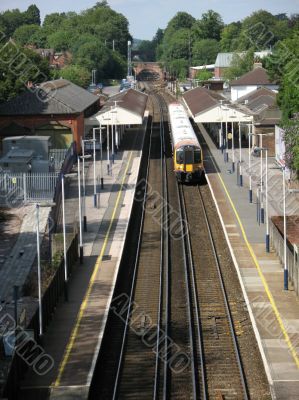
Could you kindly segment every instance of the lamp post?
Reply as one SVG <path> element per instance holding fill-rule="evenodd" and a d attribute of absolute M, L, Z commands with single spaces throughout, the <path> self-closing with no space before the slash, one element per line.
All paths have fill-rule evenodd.
<path fill-rule="evenodd" d="M 76 174 L 62 174 L 61 178 L 62 190 L 62 209 L 63 229 L 63 238 L 64 258 L 64 290 L 65 300 L 68 301 L 68 271 L 67 258 L 66 237 L 66 231 L 65 210 L 65 178 L 69 177 L 76 176 Z"/>
<path fill-rule="evenodd" d="M 231 131 L 232 137 L 232 172 L 235 172 L 235 161 L 234 144 L 234 122 L 231 122 L 232 132 Z"/>
<path fill-rule="evenodd" d="M 224 161 L 227 162 L 228 162 L 228 121 L 227 114 L 228 108 L 225 108 L 226 113 L 225 130 L 225 152 Z"/>
<path fill-rule="evenodd" d="M 251 167 L 251 142 L 252 132 L 249 132 L 248 138 L 249 142 L 248 147 L 249 167 L 249 202 L 252 203 L 252 184 Z"/>
<path fill-rule="evenodd" d="M 265 161 L 266 165 L 265 178 L 265 188 L 266 202 L 266 206 L 265 210 L 266 214 L 265 219 L 266 217 L 266 252 L 270 252 L 270 245 L 269 226 L 269 221 L 268 202 L 268 148 L 266 148 L 258 147 L 257 150 L 261 151 L 265 151 Z"/>
<path fill-rule="evenodd" d="M 100 128 L 99 126 L 100 134 L 100 164 L 101 176 L 100 180 L 101 178 L 101 189 L 104 189 L 104 185 L 103 168 L 103 160 L 102 143 L 102 126 L 100 122 Z"/>
<path fill-rule="evenodd" d="M 85 140 L 83 139 L 81 139 L 82 143 L 82 147 L 83 163 L 82 169 L 83 169 L 82 179 L 83 183 L 83 220 L 84 232 L 87 232 L 87 226 L 86 207 L 86 196 L 85 177 Z"/>
<path fill-rule="evenodd" d="M 42 291 L 41 272 L 41 267 L 40 246 L 40 241 L 39 220 L 39 213 L 40 207 L 50 207 L 55 206 L 55 203 L 43 203 L 45 204 L 36 203 L 36 236 L 37 254 L 37 258 L 38 280 L 38 292 L 39 314 L 39 336 L 42 337 L 43 333 L 43 325 L 42 304 Z"/>
<path fill-rule="evenodd" d="M 219 140 L 220 148 L 223 155 L 224 147 L 224 141 L 223 124 L 223 112 L 222 114 L 223 108 L 223 101 L 225 100 L 220 100 L 220 104 L 221 118 L 221 125 L 220 142 Z"/>
<path fill-rule="evenodd" d="M 284 228 L 284 290 L 288 290 L 288 276 L 287 257 L 287 238 L 286 219 L 286 197 L 285 178 L 285 167 L 284 165 L 282 169 L 283 173 L 282 175 L 283 177 L 283 218 L 284 224 L 283 222 Z"/>
<path fill-rule="evenodd" d="M 81 199 L 81 189 L 80 170 L 80 158 L 84 160 L 85 158 L 89 158 L 92 156 L 88 155 L 85 155 L 77 158 L 78 172 L 78 199 L 79 219 L 79 246 L 80 250 L 79 254 L 80 264 L 83 264 L 83 255 L 84 257 L 83 250 L 83 246 L 82 227 L 82 218 Z"/>
<path fill-rule="evenodd" d="M 98 128 L 93 128 L 93 169 L 94 187 L 94 206 L 96 209 L 97 205 L 97 198 L 96 175 L 96 156 L 95 141 L 96 143 L 95 134 L 95 130 Z"/>
<path fill-rule="evenodd" d="M 240 120 L 238 125 L 239 131 L 238 130 L 239 135 L 239 184 L 241 188 L 243 185 L 242 165 L 242 151 L 241 134 L 241 123 Z"/>

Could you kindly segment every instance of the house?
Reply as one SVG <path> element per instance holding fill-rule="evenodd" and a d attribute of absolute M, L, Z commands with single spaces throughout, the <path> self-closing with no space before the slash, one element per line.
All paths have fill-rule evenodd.
<path fill-rule="evenodd" d="M 26 47 L 38 54 L 41 57 L 48 60 L 49 65 L 51 68 L 60 69 L 64 67 L 68 64 L 70 64 L 72 57 L 71 53 L 67 51 L 65 52 L 57 52 L 52 48 L 45 49 L 43 48 L 37 48 L 34 46 L 30 45 L 26 46 Z"/>
<path fill-rule="evenodd" d="M 277 93 L 270 89 L 265 87 L 260 87 L 255 90 L 238 99 L 237 103 L 244 106 L 250 110 L 253 116 L 254 126 L 254 133 L 258 135 L 253 140 L 254 145 L 260 146 L 262 141 L 263 146 L 268 148 L 270 157 L 275 155 L 275 127 L 279 122 L 281 118 L 281 112 L 276 101 Z M 260 135 L 263 135 L 262 140 Z"/>
<path fill-rule="evenodd" d="M 273 90 L 278 90 L 279 86 L 269 78 L 267 71 L 258 64 L 254 66 L 254 69 L 245 74 L 239 78 L 234 80 L 230 82 L 231 92 L 231 101 L 237 101 L 241 97 L 242 97 L 249 93 L 254 91 L 260 87 L 264 87 Z"/>
<path fill-rule="evenodd" d="M 81 144 L 81 140 L 84 136 L 84 129 L 85 119 L 94 114 L 99 110 L 100 106 L 99 98 L 86 90 L 64 79 L 57 80 L 46 82 L 36 87 L 32 87 L 19 96 L 7 102 L 0 105 L 0 145 L 4 137 L 20 135 L 35 135 L 50 136 L 53 148 L 67 148 L 74 141 L 80 152 Z"/>

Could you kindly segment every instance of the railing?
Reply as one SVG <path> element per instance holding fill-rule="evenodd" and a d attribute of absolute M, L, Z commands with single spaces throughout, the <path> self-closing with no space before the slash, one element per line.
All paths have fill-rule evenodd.
<path fill-rule="evenodd" d="M 294 249 L 292 245 L 287 241 L 287 249 L 286 260 L 289 273 L 289 278 L 293 285 L 297 296 L 299 296 L 299 264 L 298 253 Z M 271 246 L 275 249 L 278 256 L 282 264 L 283 263 L 284 257 L 284 239 L 277 228 L 271 220 L 269 220 L 270 236 Z"/>
<path fill-rule="evenodd" d="M 0 203 L 2 206 L 15 207 L 21 203 L 25 203 L 43 201 L 52 201 L 54 194 L 57 181 L 59 174 L 57 173 L 12 173 L 0 172 Z"/>
<path fill-rule="evenodd" d="M 0 172 L 0 206 L 13 207 L 17 207 L 22 204 L 26 204 L 31 202 L 52 201 L 55 196 L 57 191 L 60 192 L 59 184 L 61 187 L 60 178 L 59 180 L 60 172 L 36 173 L 19 173 L 3 172 Z M 61 173 L 67 174 L 71 170 L 76 158 L 76 150 L 75 143 L 72 143 L 67 151 L 63 150 L 61 156 L 64 154 L 64 159 L 61 163 Z"/>
<path fill-rule="evenodd" d="M 64 261 L 62 259 L 51 281 L 42 298 L 42 303 L 43 327 L 45 331 L 53 316 L 56 307 L 64 291 Z M 28 369 L 30 364 L 26 358 L 26 352 L 23 351 L 24 357 L 22 358 L 15 353 L 11 362 L 9 373 L 4 391 L 4 396 L 8 399 L 13 399 L 18 398 L 18 388 L 20 383 Z M 78 236 L 76 233 L 67 251 L 68 267 L 68 275 L 70 276 L 75 265 L 78 259 Z M 35 341 L 39 341 L 38 335 L 39 331 L 39 313 L 37 308 L 36 311 L 26 329 L 33 330 Z M 38 359 L 38 354 L 43 352 L 42 346 L 41 348 L 36 347 L 35 352 L 35 358 Z M 30 354 L 30 348 L 27 353 Z M 32 353 L 30 357 L 34 357 Z"/>

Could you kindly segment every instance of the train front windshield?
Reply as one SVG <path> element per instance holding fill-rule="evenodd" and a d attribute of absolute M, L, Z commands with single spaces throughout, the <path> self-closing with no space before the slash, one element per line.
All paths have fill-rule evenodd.
<path fill-rule="evenodd" d="M 176 152 L 176 160 L 177 164 L 196 164 L 201 163 L 201 153 L 200 149 L 192 147 L 193 146 L 184 146 L 186 147 L 179 148 Z"/>

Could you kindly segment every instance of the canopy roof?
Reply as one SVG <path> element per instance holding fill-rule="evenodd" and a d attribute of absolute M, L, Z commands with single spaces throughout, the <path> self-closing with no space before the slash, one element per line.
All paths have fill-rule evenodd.
<path fill-rule="evenodd" d="M 129 89 L 119 93 L 108 100 L 97 114 L 85 119 L 85 125 L 91 126 L 100 124 L 104 125 L 140 125 L 142 124 L 147 102 L 148 95 L 134 89 Z"/>
<path fill-rule="evenodd" d="M 183 94 L 183 99 L 191 115 L 196 123 L 204 123 L 231 122 L 247 122 L 252 120 L 253 118 L 251 111 L 244 106 L 234 103 L 230 103 L 225 97 L 214 91 L 201 87 L 199 87 L 188 91 Z"/>

